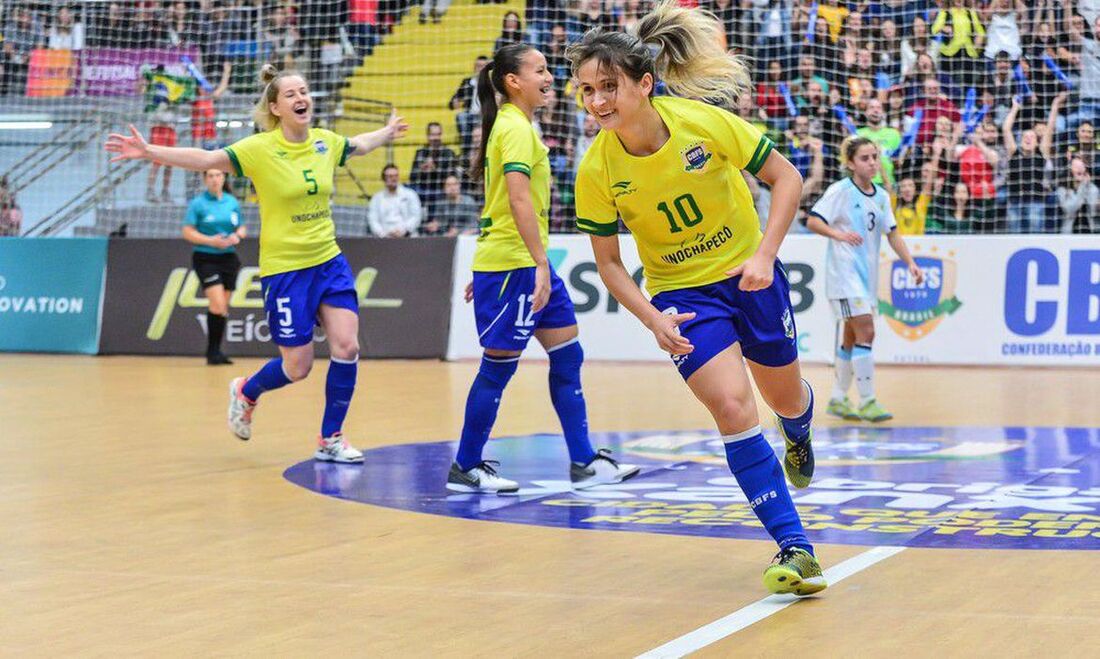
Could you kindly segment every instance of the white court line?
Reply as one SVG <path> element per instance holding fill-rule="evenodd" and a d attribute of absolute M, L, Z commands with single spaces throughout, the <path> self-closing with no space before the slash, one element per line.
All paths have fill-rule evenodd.
<path fill-rule="evenodd" d="M 637 657 L 636 659 L 653 659 L 685 656 L 731 635 L 784 609 L 799 600 L 795 595 L 771 595 Z M 875 547 L 825 570 L 824 575 L 830 587 L 850 576 L 903 551 L 906 547 Z"/>

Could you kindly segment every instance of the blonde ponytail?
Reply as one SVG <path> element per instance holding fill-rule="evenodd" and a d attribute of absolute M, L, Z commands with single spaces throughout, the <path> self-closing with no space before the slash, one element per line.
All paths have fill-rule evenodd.
<path fill-rule="evenodd" d="M 639 20 L 631 32 L 647 47 L 654 59 L 658 76 L 679 96 L 714 102 L 733 108 L 742 94 L 752 93 L 752 80 L 747 66 L 741 58 L 725 52 L 721 45 L 724 31 L 720 21 L 713 13 L 699 9 L 689 9 L 679 6 L 675 0 L 662 0 L 654 9 Z"/>

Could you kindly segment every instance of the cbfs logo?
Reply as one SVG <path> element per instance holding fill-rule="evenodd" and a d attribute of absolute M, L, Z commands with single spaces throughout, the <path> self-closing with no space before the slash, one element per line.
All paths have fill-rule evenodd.
<path fill-rule="evenodd" d="M 956 312 L 962 304 L 955 295 L 957 278 L 957 267 L 954 259 L 935 256 L 916 256 L 915 260 L 924 275 L 924 281 L 918 284 L 905 263 L 898 259 L 884 260 L 880 267 L 879 294 L 879 310 L 895 333 L 911 341 L 917 341 L 932 332 L 945 317 Z M 954 252 L 948 252 L 949 257 L 954 256 Z"/>
<path fill-rule="evenodd" d="M 701 143 L 691 144 L 681 152 L 685 166 L 685 172 L 702 171 L 713 155 L 707 150 L 705 145 Z"/>
<path fill-rule="evenodd" d="M 1005 275 L 1004 320 L 1008 329 L 1018 336 L 1031 337 L 1043 335 L 1056 329 L 1063 329 L 1067 336 L 1100 336 L 1100 249 L 1070 249 L 1067 256 L 1039 248 L 1026 248 L 1015 252 L 1007 261 Z"/>

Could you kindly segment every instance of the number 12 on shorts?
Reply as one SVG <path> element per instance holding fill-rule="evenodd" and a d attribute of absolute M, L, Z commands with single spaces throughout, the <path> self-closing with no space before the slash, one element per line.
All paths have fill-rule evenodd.
<path fill-rule="evenodd" d="M 518 309 L 517 318 L 515 322 L 515 326 L 520 327 L 531 327 L 535 325 L 533 318 L 534 315 L 533 304 L 534 295 L 522 294 L 518 296 Z"/>

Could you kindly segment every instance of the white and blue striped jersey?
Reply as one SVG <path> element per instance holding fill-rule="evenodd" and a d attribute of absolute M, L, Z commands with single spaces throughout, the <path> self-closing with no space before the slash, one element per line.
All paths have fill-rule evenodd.
<path fill-rule="evenodd" d="M 875 298 L 877 293 L 877 269 L 882 235 L 888 234 L 897 227 L 888 194 L 882 187 L 874 184 L 874 193 L 862 191 L 849 176 L 832 184 L 810 210 L 810 214 L 817 217 L 836 229 L 855 232 L 862 237 L 862 245 L 856 246 L 836 240 L 829 240 L 826 261 L 826 295 L 829 299 L 862 298 Z"/>

